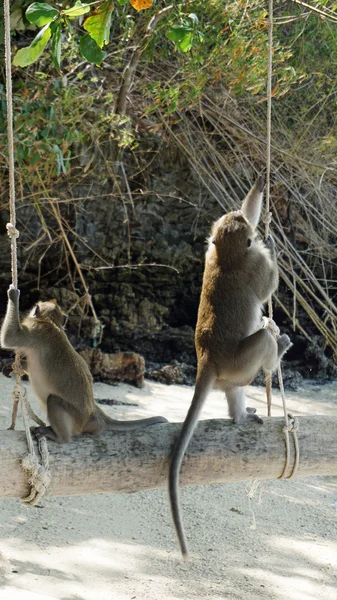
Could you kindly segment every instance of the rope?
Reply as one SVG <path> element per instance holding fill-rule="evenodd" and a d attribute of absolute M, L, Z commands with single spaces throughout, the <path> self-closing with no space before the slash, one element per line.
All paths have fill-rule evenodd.
<path fill-rule="evenodd" d="M 13 368 L 16 378 L 16 384 L 13 390 L 13 404 L 12 421 L 10 429 L 14 429 L 19 401 L 21 406 L 27 441 L 28 454 L 21 462 L 23 469 L 29 474 L 30 493 L 22 500 L 33 505 L 37 503 L 46 490 L 50 482 L 48 449 L 45 438 L 40 439 L 39 446 L 42 462 L 41 466 L 36 456 L 30 429 L 28 411 L 30 415 L 34 414 L 29 404 L 26 390 L 22 385 L 20 374 L 20 358 L 17 354 Z M 10 221 L 6 226 L 11 243 L 11 271 L 13 287 L 18 288 L 17 243 L 19 232 L 16 228 L 15 183 L 15 169 L 13 123 L 12 86 L 11 61 L 10 4 L 10 0 L 4 0 L 5 49 L 6 94 L 7 116 L 8 154 L 9 178 L 9 199 Z"/>
<path fill-rule="evenodd" d="M 267 239 L 269 232 L 271 219 L 270 206 L 270 183 L 271 161 L 271 120 L 272 98 L 272 69 L 273 47 L 273 0 L 269 0 L 268 35 L 268 64 L 267 87 L 267 125 L 266 148 L 266 160 L 265 213 L 265 238 Z M 285 465 L 279 479 L 287 478 L 289 479 L 293 477 L 297 470 L 299 462 L 299 447 L 297 433 L 299 426 L 298 420 L 291 415 L 288 415 L 287 410 L 283 379 L 281 366 L 279 363 L 278 370 L 278 377 L 283 407 L 285 424 L 283 430 L 285 435 L 286 453 Z M 270 296 L 268 300 L 268 307 L 269 323 L 265 325 L 276 339 L 279 335 L 279 330 L 273 320 L 273 314 L 272 297 Z M 272 384 L 272 374 L 268 372 L 265 379 L 266 387 L 268 416 L 272 415 L 271 414 Z M 292 433 L 295 451 L 295 458 L 294 465 L 290 474 L 286 475 L 288 471 L 290 459 L 290 448 L 289 433 Z"/>
<path fill-rule="evenodd" d="M 10 0 L 4 0 L 5 34 L 5 60 L 6 82 L 6 95 L 7 117 L 8 150 L 9 168 L 9 182 L 10 196 L 9 200 L 10 208 L 10 224 L 7 225 L 7 231 L 11 238 L 11 259 L 12 281 L 14 286 L 18 288 L 17 263 L 17 245 L 16 240 L 19 234 L 15 227 L 16 223 L 15 200 L 15 175 L 14 152 L 13 125 L 12 90 L 11 65 L 11 43 L 10 20 Z"/>
<path fill-rule="evenodd" d="M 268 238 L 271 218 L 270 217 L 270 182 L 271 160 L 271 119 L 272 97 L 272 65 L 273 43 L 273 0 L 269 0 L 269 11 L 268 34 L 268 64 L 267 87 L 267 129 L 266 152 L 266 175 L 265 198 L 266 213 L 265 214 L 265 238 Z M 267 404 L 267 412 L 268 416 L 271 416 L 272 391 L 272 376 L 271 372 L 267 372 L 265 377 Z M 268 300 L 268 310 L 269 318 L 273 319 L 273 310 L 271 296 Z"/>

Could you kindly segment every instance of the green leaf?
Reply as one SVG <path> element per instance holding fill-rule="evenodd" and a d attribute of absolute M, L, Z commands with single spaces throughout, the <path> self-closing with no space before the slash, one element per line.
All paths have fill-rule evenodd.
<path fill-rule="evenodd" d="M 62 11 L 62 13 L 70 18 L 74 18 L 78 16 L 80 16 L 86 13 L 90 12 L 90 6 L 87 5 L 82 3 L 81 0 L 77 0 L 72 8 L 67 9 Z"/>
<path fill-rule="evenodd" d="M 195 24 L 199 22 L 199 20 L 196 14 L 194 13 L 190 13 L 188 16 L 193 22 Z"/>
<path fill-rule="evenodd" d="M 110 35 L 111 19 L 112 12 L 114 5 L 113 0 L 106 0 L 103 4 L 93 12 L 93 14 L 86 19 L 83 26 L 85 30 L 89 33 L 90 37 L 96 41 L 97 45 L 101 48 L 109 42 Z"/>
<path fill-rule="evenodd" d="M 46 24 L 40 31 L 29 46 L 25 48 L 19 50 L 14 57 L 13 61 L 13 65 L 23 67 L 27 66 L 35 62 L 39 58 L 46 46 L 51 36 L 50 24 Z"/>
<path fill-rule="evenodd" d="M 58 145 L 54 145 L 52 149 L 52 150 L 56 155 L 57 163 L 56 172 L 58 176 L 62 171 L 65 175 L 66 173 L 66 168 L 64 162 L 64 157 L 62 152 L 59 146 Z"/>
<path fill-rule="evenodd" d="M 36 151 L 31 157 L 29 162 L 30 166 L 33 166 L 40 161 L 41 157 L 38 151 Z"/>
<path fill-rule="evenodd" d="M 177 25 L 175 25 L 171 27 L 171 28 L 166 34 L 168 39 L 175 42 L 179 42 L 189 33 L 193 31 L 191 30 L 193 29 L 184 27 Z"/>
<path fill-rule="evenodd" d="M 52 55 L 54 67 L 59 70 L 60 70 L 61 58 L 61 22 L 58 22 L 52 38 L 52 45 L 51 43 L 52 51 Z"/>
<path fill-rule="evenodd" d="M 98 66 L 106 56 L 107 52 L 101 50 L 94 39 L 91 38 L 89 34 L 86 34 L 80 38 L 80 50 L 83 57 L 90 62 L 94 63 Z"/>
<path fill-rule="evenodd" d="M 45 25 L 50 23 L 59 13 L 57 9 L 47 3 L 35 2 L 28 7 L 25 14 L 26 17 L 29 22 L 38 26 L 38 27 L 42 27 Z"/>
<path fill-rule="evenodd" d="M 183 38 L 182 40 L 178 42 L 178 46 L 181 51 L 185 53 L 191 50 L 192 44 L 192 40 L 193 36 L 192 32 L 188 32 Z"/>

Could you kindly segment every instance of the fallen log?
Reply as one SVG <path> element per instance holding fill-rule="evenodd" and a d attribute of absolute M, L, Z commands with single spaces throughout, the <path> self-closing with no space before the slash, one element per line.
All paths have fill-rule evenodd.
<path fill-rule="evenodd" d="M 166 423 L 131 432 L 108 432 L 98 438 L 85 435 L 75 438 L 71 444 L 59 445 L 53 442 L 48 442 L 52 480 L 47 495 L 71 495 L 101 493 L 130 493 L 147 489 L 167 487 L 168 458 L 181 424 Z M 266 418 L 263 425 L 252 422 L 243 426 L 234 425 L 228 420 L 209 420 L 200 422 L 189 446 L 181 471 L 181 485 L 195 485 L 238 481 L 254 479 L 271 479 L 279 477 L 283 470 L 285 459 L 285 440 L 283 430 L 284 423 L 283 418 Z M 298 436 L 301 460 L 295 477 L 337 475 L 337 416 L 298 416 L 299 424 Z M 25 433 L 21 431 L 0 431 L 0 497 L 24 497 L 28 492 L 27 478 L 20 464 L 20 460 L 27 452 Z M 289 473 L 292 469 L 294 460 L 294 444 L 290 433 L 290 446 L 291 452 Z"/>

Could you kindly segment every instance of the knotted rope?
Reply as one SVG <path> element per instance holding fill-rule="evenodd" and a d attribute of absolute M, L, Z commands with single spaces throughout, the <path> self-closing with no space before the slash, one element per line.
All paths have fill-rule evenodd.
<path fill-rule="evenodd" d="M 47 443 L 45 437 L 39 440 L 39 447 L 42 463 L 40 464 L 35 452 L 34 446 L 29 425 L 29 416 L 35 415 L 28 402 L 26 389 L 22 385 L 21 378 L 22 370 L 20 366 L 20 356 L 16 355 L 13 367 L 16 378 L 16 384 L 13 391 L 13 405 L 11 429 L 15 429 L 15 424 L 19 401 L 21 406 L 27 441 L 28 453 L 21 462 L 23 468 L 29 476 L 30 492 L 23 501 L 35 505 L 43 495 L 50 483 L 49 462 Z M 11 71 L 11 43 L 10 20 L 10 0 L 4 0 L 5 49 L 6 92 L 7 112 L 8 152 L 9 178 L 9 196 L 10 222 L 6 227 L 11 243 L 11 270 L 13 287 L 18 288 L 17 247 L 17 239 L 20 233 L 16 228 L 15 183 L 14 139 L 13 132 L 12 78 Z M 37 420 L 41 424 L 41 419 Z"/>
<path fill-rule="evenodd" d="M 270 208 L 270 183 L 271 161 L 271 119 L 272 97 L 272 66 L 273 44 L 273 0 L 269 0 L 268 39 L 268 67 L 267 90 L 267 129 L 266 154 L 265 219 L 265 238 L 267 239 L 269 233 L 271 217 Z M 279 479 L 290 478 L 294 476 L 298 467 L 299 461 L 299 447 L 297 433 L 299 426 L 298 419 L 289 414 L 288 416 L 281 365 L 279 363 L 278 370 L 278 377 L 283 407 L 285 424 L 283 430 L 285 435 L 286 451 L 286 458 L 284 467 Z M 277 340 L 280 331 L 273 321 L 273 312 L 272 299 L 270 295 L 268 301 L 268 305 L 269 323 L 264 325 L 268 328 Z M 266 387 L 268 414 L 269 417 L 271 413 L 272 381 L 271 373 L 266 373 Z M 290 454 L 289 431 L 293 436 L 295 452 L 295 461 L 291 473 L 286 477 L 289 466 L 290 458 Z"/>

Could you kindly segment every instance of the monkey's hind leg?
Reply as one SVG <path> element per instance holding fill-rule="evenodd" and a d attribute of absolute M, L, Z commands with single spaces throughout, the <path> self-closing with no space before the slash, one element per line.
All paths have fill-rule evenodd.
<path fill-rule="evenodd" d="M 64 405 L 63 399 L 55 395 L 49 395 L 47 402 L 47 415 L 50 423 L 50 427 L 39 427 L 34 430 L 36 435 L 40 436 L 43 435 L 54 441 L 61 443 L 71 442 L 73 430 L 73 419 L 71 415 Z"/>
<path fill-rule="evenodd" d="M 289 337 L 285 333 L 276 340 L 270 332 L 266 329 L 261 329 L 244 339 L 240 344 L 235 357 L 235 362 L 232 368 L 230 380 L 238 384 L 244 384 L 248 381 L 253 379 L 261 368 L 267 371 L 274 371 L 277 367 L 280 360 L 285 353 L 292 345 Z"/>
<path fill-rule="evenodd" d="M 50 426 L 38 426 L 33 429 L 34 435 L 38 438 L 45 437 L 53 441 L 58 441 L 56 435 Z"/>
<path fill-rule="evenodd" d="M 242 423 L 247 417 L 260 423 L 264 422 L 255 414 L 255 410 L 251 408 L 245 408 L 245 394 L 244 385 L 255 377 L 259 370 L 262 368 L 266 371 L 272 371 L 276 369 L 278 364 L 284 353 L 288 350 L 291 345 L 289 337 L 285 334 L 281 336 L 276 340 L 270 332 L 265 329 L 261 329 L 243 340 L 240 344 L 231 369 L 228 374 L 226 380 L 222 385 L 228 401 L 229 413 L 235 423 Z M 221 380 L 217 382 L 217 387 L 221 387 Z"/>
<path fill-rule="evenodd" d="M 251 407 L 245 407 L 245 390 L 244 386 L 230 386 L 221 380 L 217 380 L 216 385 L 216 389 L 220 389 L 225 392 L 228 405 L 229 416 L 233 419 L 233 423 L 238 424 L 244 423 L 247 419 L 255 421 L 263 425 L 263 421 L 256 413 L 256 409 Z"/>

